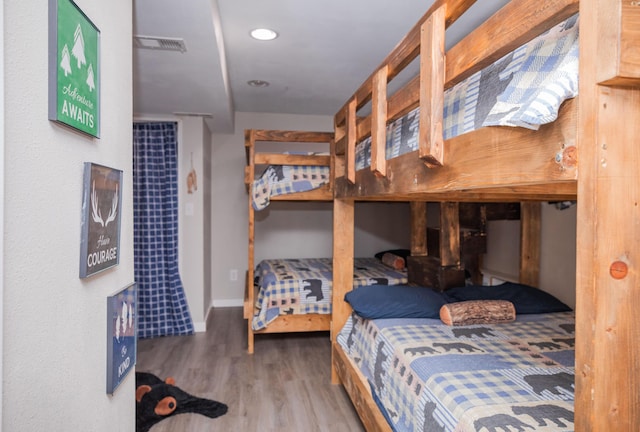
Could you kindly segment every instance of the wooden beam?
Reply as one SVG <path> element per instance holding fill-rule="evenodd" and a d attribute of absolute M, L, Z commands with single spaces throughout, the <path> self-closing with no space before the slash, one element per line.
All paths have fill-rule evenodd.
<path fill-rule="evenodd" d="M 600 85 L 598 71 L 606 69 L 611 58 L 607 51 L 613 49 L 607 36 L 609 31 L 611 11 L 617 9 L 620 0 L 580 0 L 580 27 L 589 31 L 580 31 L 580 86 L 578 144 L 580 150 L 578 188 L 576 278 L 576 358 L 575 431 L 636 431 L 640 422 L 640 352 L 637 347 L 640 336 L 640 322 L 637 311 L 640 307 L 640 183 L 640 147 L 637 140 L 640 135 L 640 89 L 608 87 Z M 640 46 L 640 41 L 636 35 L 635 46 Z"/>
<path fill-rule="evenodd" d="M 338 343 L 334 342 L 332 345 L 332 370 L 336 370 L 336 374 L 350 398 L 361 420 L 363 425 L 368 432 L 391 432 L 391 428 L 372 396 L 370 386 L 367 379 L 344 351 Z"/>
<path fill-rule="evenodd" d="M 334 132 L 320 132 L 273 130 L 265 130 L 255 129 L 252 130 L 254 142 L 257 141 L 280 142 L 294 143 L 298 142 L 317 143 L 329 143 L 334 137 Z"/>
<path fill-rule="evenodd" d="M 355 182 L 355 174 L 356 170 L 355 163 L 355 153 L 357 141 L 356 114 L 356 107 L 357 103 L 355 99 L 352 99 L 347 106 L 348 111 L 347 115 L 346 128 L 346 168 L 347 172 L 346 173 L 347 179 L 353 183 Z"/>
<path fill-rule="evenodd" d="M 637 168 L 640 163 L 640 153 L 637 138 L 640 134 L 640 89 L 596 87 L 594 112 L 593 136 L 584 134 L 579 148 L 592 147 L 580 162 L 576 274 L 577 283 L 576 312 L 581 318 L 576 327 L 576 430 L 611 431 L 633 431 L 640 423 L 640 377 L 637 372 L 640 367 L 640 352 L 635 348 L 640 337 L 640 322 L 637 317 L 637 311 L 640 306 L 640 225 L 640 176 Z"/>
<path fill-rule="evenodd" d="M 347 184 L 346 179 L 338 177 L 334 184 L 334 195 L 338 197 L 355 199 L 361 201 L 409 202 L 416 201 L 444 202 L 454 200 L 460 202 L 519 202 L 523 200 L 544 201 L 552 201 L 575 200 L 577 196 L 577 182 L 559 182 L 512 186 L 500 186 L 479 189 L 443 190 L 439 191 L 424 189 L 416 191 L 397 192 L 390 187 L 382 188 L 376 188 L 376 190 L 354 189 L 351 184 Z"/>
<path fill-rule="evenodd" d="M 338 164 L 337 159 L 335 151 L 336 151 L 336 143 L 334 139 L 330 143 L 330 158 L 329 169 L 330 173 L 329 180 L 329 192 L 332 198 L 334 194 L 334 187 L 333 189 L 334 182 L 335 177 L 336 179 Z"/>
<path fill-rule="evenodd" d="M 637 46 L 640 39 L 640 2 L 627 0 L 619 0 L 615 2 L 609 2 L 610 7 L 604 8 L 599 30 L 603 31 L 599 43 L 607 49 L 600 50 L 601 55 L 606 56 L 606 61 L 598 62 L 597 80 L 602 84 L 614 86 L 621 86 L 640 87 L 640 51 Z"/>
<path fill-rule="evenodd" d="M 335 199 L 333 215 L 333 271 L 332 294 L 332 311 L 331 342 L 336 343 L 338 333 L 346 322 L 351 310 L 349 304 L 344 301 L 345 294 L 353 288 L 354 238 L 354 201 L 348 200 Z M 332 383 L 337 384 L 338 378 L 332 360 Z"/>
<path fill-rule="evenodd" d="M 524 284 L 536 287 L 539 287 L 539 279 L 541 248 L 541 202 L 522 202 L 520 206 L 520 217 L 521 221 L 520 238 L 520 250 L 519 281 Z"/>
<path fill-rule="evenodd" d="M 254 157 L 255 165 L 298 165 L 321 166 L 329 166 L 330 162 L 330 156 L 318 155 L 301 155 L 277 153 L 256 153 Z"/>
<path fill-rule="evenodd" d="M 324 331 L 330 331 L 331 314 L 303 314 L 301 315 L 280 315 L 266 327 L 257 331 L 253 331 L 254 334 L 267 334 L 280 333 L 301 332 Z"/>
<path fill-rule="evenodd" d="M 439 244 L 441 264 L 443 266 L 460 266 L 460 235 L 459 212 L 459 204 L 456 202 L 444 202 L 440 204 L 440 240 Z"/>
<path fill-rule="evenodd" d="M 427 203 L 425 202 L 412 201 L 410 204 L 411 220 L 411 255 L 416 256 L 424 256 L 428 255 L 427 242 Z"/>
<path fill-rule="evenodd" d="M 423 24 L 421 30 L 420 79 L 420 103 L 418 155 L 428 167 L 443 166 L 444 142 L 443 133 L 444 85 L 445 71 L 444 67 L 445 29 L 446 6 L 444 5 L 435 11 Z"/>
<path fill-rule="evenodd" d="M 372 139 L 371 146 L 371 163 L 370 168 L 372 172 L 378 176 L 386 177 L 386 132 L 387 110 L 387 78 L 388 70 L 387 66 L 382 66 L 373 77 L 373 93 L 372 104 L 371 135 Z"/>
<path fill-rule="evenodd" d="M 252 186 L 255 175 L 255 167 L 254 163 L 255 149 L 255 130 L 245 131 L 245 145 L 248 161 L 248 221 L 248 268 L 246 282 L 246 295 L 244 303 L 245 318 L 247 318 L 248 344 L 248 354 L 254 354 L 254 340 L 252 326 L 252 317 L 255 306 L 255 291 L 253 286 L 255 262 L 255 215 L 253 205 L 253 193 Z M 252 311 L 249 317 L 246 316 L 248 311 Z"/>

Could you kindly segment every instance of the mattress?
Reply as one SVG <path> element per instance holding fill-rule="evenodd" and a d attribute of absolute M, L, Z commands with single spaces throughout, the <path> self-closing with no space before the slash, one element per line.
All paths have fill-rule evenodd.
<path fill-rule="evenodd" d="M 443 134 L 445 140 L 487 126 L 502 126 L 523 127 L 535 130 L 541 125 L 555 121 L 562 102 L 576 96 L 578 91 L 578 15 L 574 15 L 531 41 L 515 50 L 479 72 L 471 76 L 445 92 Z M 390 159 L 418 149 L 419 107 L 404 116 L 388 124 L 386 135 L 386 158 Z M 370 166 L 371 152 L 371 136 L 356 145 L 356 170 Z"/>
<path fill-rule="evenodd" d="M 299 166 L 279 165 L 270 165 L 263 173 L 258 180 L 254 181 L 252 188 L 252 205 L 255 210 L 262 210 L 269 205 L 271 197 L 292 193 L 310 191 L 330 182 L 330 170 L 328 166 L 309 166 L 303 165 Z"/>
<path fill-rule="evenodd" d="M 252 328 L 257 331 L 266 327 L 280 315 L 295 314 L 307 314 L 311 313 L 326 314 L 331 314 L 332 258 L 311 258 L 309 259 L 280 259 L 264 260 L 259 263 L 255 271 L 255 282 L 260 288 L 256 301 L 256 305 L 259 310 L 252 320 Z M 379 284 L 384 285 L 407 284 L 407 272 L 395 270 L 375 258 L 354 258 L 354 287 Z"/>
<path fill-rule="evenodd" d="M 394 431 L 507 431 L 511 430 L 573 431 L 575 317 L 573 311 L 547 314 L 519 315 L 514 323 L 450 327 L 435 319 L 395 319 L 365 320 L 353 314 L 338 336 L 338 343 L 369 381 L 374 397 Z"/>

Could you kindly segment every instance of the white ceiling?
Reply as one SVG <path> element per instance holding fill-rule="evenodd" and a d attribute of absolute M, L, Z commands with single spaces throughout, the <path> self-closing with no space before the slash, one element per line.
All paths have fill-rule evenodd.
<path fill-rule="evenodd" d="M 298 0 L 134 0 L 134 35 L 184 39 L 186 52 L 134 48 L 134 113 L 139 116 L 171 115 L 177 112 L 212 115 L 204 118 L 212 132 L 232 132 L 234 111 L 330 115 L 334 115 L 428 9 L 434 0 L 324 0 L 320 1 Z M 509 0 L 480 0 L 447 34 L 447 46 L 451 45 Z M 254 40 L 249 35 L 250 30 L 258 27 L 268 27 L 280 33 L 276 40 L 268 42 Z M 247 85 L 248 80 L 263 80 L 271 83 L 267 88 L 257 88 Z"/>

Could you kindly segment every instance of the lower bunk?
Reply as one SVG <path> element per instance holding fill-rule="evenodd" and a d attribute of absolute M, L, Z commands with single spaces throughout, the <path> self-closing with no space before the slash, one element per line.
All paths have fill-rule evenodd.
<path fill-rule="evenodd" d="M 548 309 L 561 312 L 547 312 L 543 309 L 533 311 L 546 313 L 513 313 L 514 321 L 495 323 L 490 321 L 468 325 L 446 325 L 441 318 L 365 318 L 353 312 L 333 344 L 333 362 L 338 375 L 368 431 L 495 431 L 502 430 L 573 431 L 575 314 L 565 305 Z"/>
<path fill-rule="evenodd" d="M 254 281 L 247 281 L 247 290 L 252 289 L 256 291 L 254 296 L 245 295 L 244 315 L 248 322 L 248 343 L 249 353 L 253 352 L 255 334 L 295 332 L 325 331 L 331 330 L 332 292 L 332 258 L 302 258 L 300 259 L 276 259 L 262 260 L 256 267 Z M 353 286 L 384 285 L 407 284 L 407 275 L 403 259 L 402 265 L 391 266 L 374 257 L 354 258 Z M 255 304 L 251 301 L 252 297 L 256 299 Z"/>

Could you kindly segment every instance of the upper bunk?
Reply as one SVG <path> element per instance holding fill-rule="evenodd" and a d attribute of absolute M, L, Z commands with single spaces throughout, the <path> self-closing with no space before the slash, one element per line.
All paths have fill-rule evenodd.
<path fill-rule="evenodd" d="M 334 134 L 329 132 L 294 131 L 247 129 L 245 133 L 245 150 L 246 154 L 245 185 L 250 196 L 250 210 L 263 210 L 272 200 L 289 201 L 331 201 L 333 197 L 332 179 L 334 175 L 331 152 Z"/>
<path fill-rule="evenodd" d="M 551 0 L 543 2 L 528 0 L 510 1 L 445 53 L 445 31 L 476 2 L 471 0 L 438 0 L 335 115 L 335 197 L 359 200 L 470 201 L 575 200 L 577 195 L 577 88 L 577 15 L 579 2 L 575 0 Z M 558 112 L 542 115 L 545 119 L 528 124 L 522 120 L 525 116 L 514 118 L 513 111 L 518 110 L 518 115 L 527 110 L 516 103 L 509 105 L 514 97 L 528 92 L 546 98 L 561 86 Z M 469 103 L 469 98 L 455 99 L 456 95 L 467 91 L 481 101 L 489 101 L 495 105 L 478 105 L 474 110 L 476 119 L 463 119 L 474 113 L 459 114 L 458 107 Z M 387 143 L 409 131 L 413 133 L 413 146 L 406 153 L 393 157 L 398 151 L 388 149 Z M 551 62 L 564 69 L 554 83 L 545 75 L 533 76 L 522 64 L 531 64 L 544 74 Z M 395 86 L 397 90 L 391 92 L 393 80 L 418 63 L 419 75 Z M 362 168 L 356 148 L 370 142 L 370 164 Z M 528 85 L 539 80 L 547 84 L 546 89 L 532 92 Z M 506 113 L 506 118 L 491 118 L 496 111 Z M 461 122 L 455 124 L 448 113 L 462 117 Z M 478 124 L 478 112 L 482 112 L 484 121 Z M 576 70 L 575 76 L 568 76 L 571 68 Z M 541 104 L 539 98 L 528 104 Z"/>

